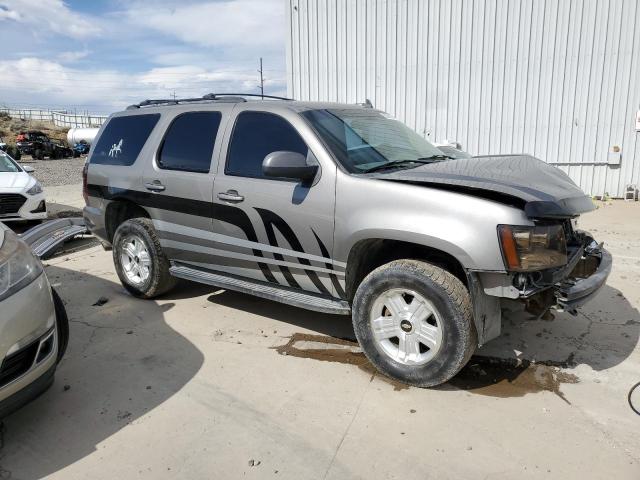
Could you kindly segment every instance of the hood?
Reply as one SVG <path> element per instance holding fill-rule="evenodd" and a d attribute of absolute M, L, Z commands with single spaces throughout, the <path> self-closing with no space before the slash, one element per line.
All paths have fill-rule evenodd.
<path fill-rule="evenodd" d="M 25 188 L 31 184 L 35 182 L 35 181 L 28 173 L 24 172 L 0 172 L 0 191 L 3 189 L 21 189 Z"/>
<path fill-rule="evenodd" d="M 564 218 L 578 215 L 593 210 L 595 206 L 589 197 L 561 170 L 529 155 L 509 155 L 507 156 L 486 156 L 449 160 L 422 165 L 416 168 L 388 172 L 377 172 L 367 176 L 383 180 L 397 181 L 428 185 L 437 188 L 445 188 L 487 198 L 522 203 L 526 214 L 531 218 Z"/>

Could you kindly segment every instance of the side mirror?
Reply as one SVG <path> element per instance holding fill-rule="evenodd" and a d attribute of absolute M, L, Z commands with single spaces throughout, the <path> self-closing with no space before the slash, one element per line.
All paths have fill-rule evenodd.
<path fill-rule="evenodd" d="M 22 169 L 27 173 L 32 173 L 36 170 L 34 168 L 30 166 L 22 165 Z"/>
<path fill-rule="evenodd" d="M 305 156 L 299 153 L 290 151 L 276 151 L 267 155 L 264 159 L 262 165 L 262 169 L 265 176 L 279 178 L 284 178 L 300 180 L 303 183 L 308 183 L 314 179 L 318 170 L 318 165 L 307 165 Z"/>

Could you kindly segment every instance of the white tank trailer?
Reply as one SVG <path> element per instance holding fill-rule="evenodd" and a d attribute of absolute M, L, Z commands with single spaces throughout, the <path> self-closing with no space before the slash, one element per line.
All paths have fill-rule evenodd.
<path fill-rule="evenodd" d="M 91 145 L 99 130 L 99 128 L 74 128 L 69 129 L 67 136 L 67 140 L 68 144 L 72 146 L 79 142 L 83 140 L 90 145 Z"/>

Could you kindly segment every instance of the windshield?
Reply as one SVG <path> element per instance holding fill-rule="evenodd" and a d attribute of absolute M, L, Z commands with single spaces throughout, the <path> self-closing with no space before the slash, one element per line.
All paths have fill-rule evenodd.
<path fill-rule="evenodd" d="M 345 108 L 347 109 L 336 109 L 310 110 L 301 113 L 309 122 L 344 167 L 351 173 L 359 173 L 378 169 L 386 164 L 395 164 L 412 167 L 426 161 L 434 161 L 443 159 L 444 153 L 404 124 L 379 111 L 368 109 Z"/>
<path fill-rule="evenodd" d="M 5 153 L 0 151 L 0 173 L 6 172 L 15 173 L 20 172 L 19 168 L 13 160 Z"/>

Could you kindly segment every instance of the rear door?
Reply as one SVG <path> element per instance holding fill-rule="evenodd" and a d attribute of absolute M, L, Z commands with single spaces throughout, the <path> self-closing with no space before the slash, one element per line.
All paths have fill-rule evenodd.
<path fill-rule="evenodd" d="M 158 233 L 164 251 L 171 260 L 183 260 L 185 253 L 185 245 L 190 229 L 210 231 L 211 227 L 212 207 L 211 202 L 215 170 L 222 140 L 225 117 L 231 108 L 227 105 L 221 105 L 217 108 L 194 111 L 180 111 L 164 120 L 163 136 L 159 143 L 152 159 L 145 167 L 142 180 L 142 187 L 147 193 L 146 205 Z"/>
<path fill-rule="evenodd" d="M 229 273 L 239 276 L 318 294 L 343 297 L 344 269 L 331 260 L 333 245 L 336 166 L 305 122 L 294 112 L 282 109 L 274 111 L 257 110 L 254 104 L 239 104 L 233 112 L 224 142 L 213 191 L 213 234 L 212 241 L 199 247 L 192 258 L 200 267 Z M 265 156 L 275 151 L 295 151 L 306 156 L 308 164 L 318 164 L 320 168 L 315 181 L 308 187 L 297 181 L 264 177 L 262 171 L 262 162 Z"/>

